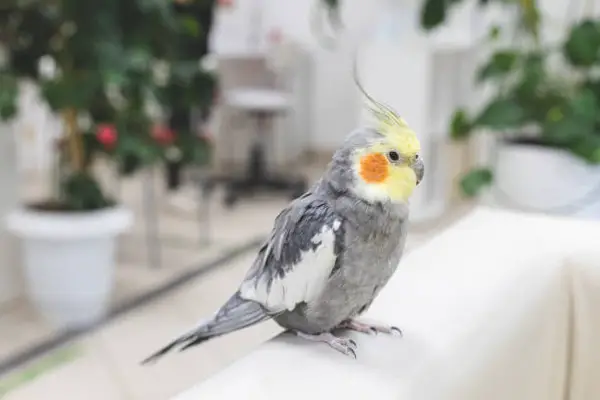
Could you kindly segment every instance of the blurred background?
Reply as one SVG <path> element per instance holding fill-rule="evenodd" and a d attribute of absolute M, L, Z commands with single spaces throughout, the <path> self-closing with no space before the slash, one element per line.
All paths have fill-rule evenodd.
<path fill-rule="evenodd" d="M 77 0 L 2 0 L 0 14 L 0 212 L 4 220 L 0 230 L 0 397 L 15 400 L 41 399 L 56 395 L 66 399 L 167 399 L 234 361 L 279 332 L 279 327 L 268 323 L 210 342 L 197 349 L 170 357 L 152 367 L 140 367 L 140 359 L 217 308 L 237 286 L 280 210 L 317 180 L 345 136 L 364 121 L 363 99 L 352 78 L 355 60 L 359 79 L 371 95 L 396 109 L 419 135 L 427 173 L 411 204 L 409 252 L 479 204 L 588 219 L 600 219 L 600 4 L 593 0 L 285 0 L 108 0 L 93 2 Z"/>

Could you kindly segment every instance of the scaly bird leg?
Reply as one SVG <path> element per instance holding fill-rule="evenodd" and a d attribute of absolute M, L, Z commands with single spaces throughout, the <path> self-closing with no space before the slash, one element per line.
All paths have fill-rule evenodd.
<path fill-rule="evenodd" d="M 305 333 L 298 331 L 294 331 L 296 335 L 305 339 L 312 341 L 326 343 L 332 348 L 348 356 L 350 356 L 356 359 L 356 352 L 357 346 L 355 341 L 351 339 L 338 337 L 328 332 L 314 335 Z"/>
<path fill-rule="evenodd" d="M 337 328 L 351 330 L 372 335 L 383 333 L 392 335 L 402 337 L 402 332 L 398 327 L 374 323 L 361 322 L 361 321 L 355 319 L 351 319 L 343 322 Z"/>

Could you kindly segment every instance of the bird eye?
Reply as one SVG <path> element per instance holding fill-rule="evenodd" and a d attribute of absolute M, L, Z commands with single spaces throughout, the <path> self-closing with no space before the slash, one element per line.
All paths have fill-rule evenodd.
<path fill-rule="evenodd" d="M 389 151 L 387 155 L 389 160 L 393 162 L 395 162 L 399 161 L 400 157 L 398 153 L 399 152 L 393 151 Z"/>

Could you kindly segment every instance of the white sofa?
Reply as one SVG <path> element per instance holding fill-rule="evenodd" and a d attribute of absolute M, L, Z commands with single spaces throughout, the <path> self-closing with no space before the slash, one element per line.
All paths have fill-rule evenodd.
<path fill-rule="evenodd" d="M 600 400 L 600 240 L 600 223 L 515 213 L 482 208 L 476 210 L 425 245 L 411 253 L 402 261 L 401 267 L 373 305 L 367 316 L 399 326 L 404 330 L 404 339 L 379 335 L 375 337 L 349 333 L 358 342 L 357 361 L 344 356 L 321 344 L 307 342 L 287 334 L 281 335 L 212 377 L 178 396 L 177 400 L 207 399 L 211 400 L 330 399 L 485 400 Z"/>

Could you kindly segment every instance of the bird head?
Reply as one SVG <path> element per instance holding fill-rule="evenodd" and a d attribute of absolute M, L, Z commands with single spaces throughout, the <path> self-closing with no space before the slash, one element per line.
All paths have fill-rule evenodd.
<path fill-rule="evenodd" d="M 424 165 L 420 153 L 420 143 L 414 132 L 410 128 L 405 121 L 390 110 L 384 107 L 375 112 L 378 125 L 374 130 L 360 130 L 358 135 L 364 135 L 366 140 L 354 141 L 356 147 L 346 154 L 349 158 L 348 162 L 353 172 L 353 177 L 351 187 L 356 195 L 370 202 L 382 202 L 403 203 L 407 202 L 416 187 L 422 180 L 424 173 Z"/>
<path fill-rule="evenodd" d="M 355 62 L 354 71 L 354 79 L 358 88 L 366 98 L 367 105 L 375 123 L 371 129 L 367 128 L 358 129 L 350 134 L 340 149 L 335 153 L 326 178 L 328 183 L 339 190 L 352 192 L 360 198 L 370 203 L 389 203 L 406 204 L 424 175 L 424 164 L 420 154 L 420 143 L 415 133 L 402 118 L 390 107 L 377 101 L 365 91 L 359 81 Z"/>
<path fill-rule="evenodd" d="M 395 117 L 390 120 L 380 120 L 379 126 L 375 128 L 361 128 L 352 132 L 335 154 L 325 177 L 327 182 L 339 191 L 348 191 L 365 201 L 371 203 L 388 203 L 403 204 L 408 202 L 416 187 L 424 177 L 424 164 L 420 152 L 420 144 L 415 134 L 401 118 Z"/>

